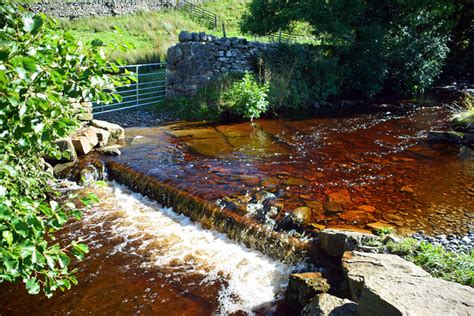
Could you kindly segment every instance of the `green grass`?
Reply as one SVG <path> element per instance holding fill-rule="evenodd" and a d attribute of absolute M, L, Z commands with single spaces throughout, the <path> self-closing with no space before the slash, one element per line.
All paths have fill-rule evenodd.
<path fill-rule="evenodd" d="M 226 35 L 229 37 L 245 37 L 240 31 L 240 25 L 239 25 L 241 17 L 246 11 L 246 5 L 251 1 L 247 0 L 219 0 L 212 2 L 208 2 L 201 5 L 204 9 L 208 10 L 216 14 L 218 18 L 218 23 L 219 25 L 216 31 L 218 36 L 222 36 L 222 23 L 225 23 Z"/>
<path fill-rule="evenodd" d="M 245 37 L 250 40 L 268 41 L 268 38 L 257 38 L 242 34 L 239 25 L 241 17 L 246 11 L 246 5 L 251 0 L 223 0 L 204 3 L 202 7 L 217 14 L 219 26 L 215 29 L 197 20 L 182 10 L 172 10 L 153 12 L 143 12 L 129 15 L 113 16 L 90 17 L 72 20 L 62 20 L 61 24 L 64 29 L 70 31 L 78 40 L 87 43 L 94 39 L 99 39 L 107 43 L 129 42 L 135 47 L 124 52 L 114 52 L 111 57 L 124 59 L 128 63 L 156 62 L 165 60 L 168 48 L 178 42 L 178 34 L 183 30 L 194 32 L 205 32 L 219 37 L 223 37 L 222 24 L 224 22 L 227 37 Z M 293 28 L 295 33 L 307 36 L 312 32 L 305 23 L 297 23 Z M 114 31 L 114 25 L 124 31 L 120 34 Z"/>
<path fill-rule="evenodd" d="M 200 31 L 209 32 L 208 28 L 192 20 L 184 13 L 180 11 L 161 11 L 159 12 L 144 12 L 130 15 L 95 17 L 61 21 L 62 28 L 71 32 L 77 39 L 87 43 L 94 39 L 99 39 L 107 43 L 129 42 L 135 47 L 125 52 L 117 52 L 113 53 L 112 57 L 125 59 L 129 63 L 153 62 L 165 60 L 167 49 L 178 41 L 179 31 L 186 30 L 200 32 Z M 122 35 L 114 31 L 114 26 L 119 27 L 122 31 Z"/>
<path fill-rule="evenodd" d="M 474 287 L 474 251 L 469 254 L 457 253 L 448 251 L 440 245 L 434 245 L 423 241 L 420 243 L 416 240 L 412 238 L 403 238 L 399 243 L 390 242 L 386 245 L 389 252 L 399 255 L 421 267 L 432 275 L 447 280 Z"/>
<path fill-rule="evenodd" d="M 218 14 L 219 26 L 215 29 L 197 20 L 182 10 L 171 10 L 155 12 L 143 12 L 135 14 L 116 16 L 91 17 L 72 20 L 62 20 L 61 24 L 64 29 L 70 31 L 77 39 L 87 43 L 94 39 L 99 39 L 107 43 L 129 42 L 134 48 L 124 52 L 114 52 L 111 57 L 125 59 L 127 63 L 157 62 L 165 60 L 168 48 L 178 42 L 179 31 L 186 30 L 192 32 L 204 32 L 221 37 L 222 33 L 221 23 L 224 22 L 226 26 L 226 33 L 228 37 L 236 36 L 243 37 L 239 29 L 239 19 L 246 9 L 245 5 L 248 0 L 226 0 L 215 2 L 208 2 L 202 7 Z M 120 34 L 114 31 L 114 25 L 124 31 Z"/>

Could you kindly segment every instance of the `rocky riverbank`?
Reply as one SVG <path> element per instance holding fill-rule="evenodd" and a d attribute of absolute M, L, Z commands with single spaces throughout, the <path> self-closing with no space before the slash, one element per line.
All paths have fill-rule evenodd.
<path fill-rule="evenodd" d="M 458 108 L 458 113 L 453 116 L 448 130 L 437 130 L 431 131 L 428 135 L 428 139 L 433 142 L 443 142 L 460 144 L 473 147 L 474 145 L 474 117 L 473 94 L 474 89 L 467 89 L 462 91 L 461 95 L 452 105 Z"/>
<path fill-rule="evenodd" d="M 316 272 L 299 273 L 291 275 L 286 293 L 286 298 L 295 308 L 295 312 L 305 315 L 446 315 L 450 314 L 463 315 L 470 315 L 474 307 L 474 288 L 432 277 L 429 273 L 412 263 L 396 255 L 384 253 L 372 253 L 380 251 L 384 240 L 374 235 L 338 230 L 323 230 L 319 235 L 317 243 L 320 251 L 320 257 L 329 256 L 331 260 L 320 260 L 322 267 Z M 342 280 L 334 275 L 344 275 Z"/>
<path fill-rule="evenodd" d="M 449 234 L 447 235 L 443 234 L 432 236 L 425 235 L 422 231 L 412 235 L 412 237 L 418 241 L 423 241 L 428 242 L 435 245 L 440 245 L 444 247 L 448 251 L 460 253 L 470 254 L 474 249 L 474 231 L 470 231 L 467 235 L 462 236 L 462 235 Z"/>

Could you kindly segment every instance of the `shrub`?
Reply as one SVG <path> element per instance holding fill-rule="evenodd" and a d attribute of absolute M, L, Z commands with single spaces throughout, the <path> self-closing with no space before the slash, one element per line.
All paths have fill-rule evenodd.
<path fill-rule="evenodd" d="M 200 88 L 195 96 L 191 97 L 183 97 L 166 100 L 159 108 L 159 110 L 165 111 L 175 118 L 214 121 L 230 118 L 228 117 L 251 119 L 257 118 L 268 109 L 267 95 L 268 91 L 268 84 L 260 84 L 256 80 L 250 73 L 246 73 L 242 78 L 242 73 L 229 73 L 215 80 L 207 86 Z"/>
<path fill-rule="evenodd" d="M 233 83 L 228 91 L 224 92 L 224 100 L 227 108 L 232 112 L 244 118 L 252 120 L 259 117 L 268 110 L 268 105 L 267 94 L 270 86 L 267 83 L 263 84 L 259 84 L 255 78 L 250 73 L 246 72 L 243 78 Z"/>
<path fill-rule="evenodd" d="M 54 180 L 48 171 L 42 157 L 61 157 L 60 153 L 54 141 L 67 135 L 80 124 L 76 119 L 77 111 L 70 104 L 93 100 L 112 101 L 112 95 L 104 89 L 112 89 L 119 81 L 110 73 L 117 69 L 115 65 L 108 63 L 103 52 L 103 42 L 93 41 L 91 47 L 86 49 L 79 43 L 74 42 L 69 34 L 56 31 L 56 23 L 42 15 L 37 15 L 8 3 L 0 2 L 0 197 L 0 282 L 11 282 L 22 281 L 30 294 L 38 294 L 42 289 L 48 297 L 57 289 L 68 289 L 77 281 L 69 267 L 71 256 L 81 259 L 88 250 L 86 246 L 77 242 L 65 246 L 57 241 L 52 233 L 60 229 L 71 217 L 79 218 L 80 214 L 71 203 L 60 204 L 58 194 L 50 187 Z"/>
<path fill-rule="evenodd" d="M 337 66 L 337 58 L 332 56 L 329 50 L 308 45 L 285 44 L 281 44 L 276 47 L 267 51 L 262 57 L 264 74 L 266 81 L 270 83 L 269 99 L 272 108 L 276 110 L 287 109 L 299 109 L 307 107 L 311 101 L 325 99 L 338 93 L 338 82 L 339 78 Z"/>
<path fill-rule="evenodd" d="M 215 80 L 205 87 L 200 88 L 195 96 L 191 97 L 183 97 L 168 99 L 164 102 L 160 104 L 157 110 L 166 112 L 174 118 L 183 119 L 199 120 L 216 121 L 222 119 L 229 110 L 224 99 L 224 94 L 231 86 L 233 82 L 242 78 L 242 74 L 231 73 L 223 76 Z"/>
<path fill-rule="evenodd" d="M 398 242 L 392 242 L 392 241 L 387 243 L 387 248 L 390 252 L 407 258 L 408 259 L 413 258 L 413 257 L 419 246 L 419 244 L 417 240 L 413 238 L 405 238 Z"/>
<path fill-rule="evenodd" d="M 348 0 L 325 1 L 317 0 L 306 2 L 291 0 L 286 1 L 270 0 L 253 0 L 249 5 L 249 13 L 244 15 L 241 27 L 242 31 L 265 36 L 280 29 L 288 30 L 295 21 L 308 23 L 312 28 L 314 35 L 322 44 L 334 45 L 335 55 L 323 54 L 323 58 L 339 57 L 338 62 L 342 75 L 342 92 L 369 97 L 386 90 L 406 94 L 421 92 L 432 84 L 434 79 L 439 75 L 448 50 L 447 43 L 453 24 L 451 20 L 455 1 L 436 0 L 398 1 L 355 0 L 350 2 L 351 10 L 347 8 Z M 291 64 L 281 64 L 282 69 L 291 69 Z"/>

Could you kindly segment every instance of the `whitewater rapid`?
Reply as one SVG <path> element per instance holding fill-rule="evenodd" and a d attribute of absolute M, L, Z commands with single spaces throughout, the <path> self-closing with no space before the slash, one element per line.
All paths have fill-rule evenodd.
<path fill-rule="evenodd" d="M 118 238 L 123 241 L 113 247 L 113 253 L 118 252 L 132 253 L 140 256 L 141 267 L 149 269 L 171 266 L 177 270 L 200 274 L 204 277 L 202 282 L 224 281 L 218 297 L 219 307 L 215 312 L 216 315 L 225 315 L 238 311 L 250 313 L 257 307 L 271 303 L 282 294 L 287 284 L 292 267 L 272 259 L 231 240 L 224 235 L 210 230 L 206 230 L 183 215 L 177 214 L 170 208 L 165 208 L 155 202 L 116 183 L 111 182 L 106 186 L 96 186 L 91 190 L 100 197 L 100 202 L 85 212 L 83 220 L 84 225 L 97 226 L 107 230 L 107 235 Z"/>

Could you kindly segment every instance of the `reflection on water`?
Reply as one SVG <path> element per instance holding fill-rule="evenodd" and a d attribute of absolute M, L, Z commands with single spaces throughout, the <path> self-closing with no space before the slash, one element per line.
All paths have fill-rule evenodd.
<path fill-rule="evenodd" d="M 279 298 L 286 285 L 291 267 L 270 259 L 255 251 L 250 250 L 229 240 L 221 234 L 205 230 L 188 219 L 120 186 L 114 184 L 109 187 L 97 187 L 92 190 L 101 198 L 101 203 L 85 213 L 83 221 L 68 225 L 67 231 L 59 237 L 68 240 L 84 238 L 92 251 L 80 265 L 79 284 L 68 292 L 58 294 L 49 300 L 40 296 L 27 296 L 22 286 L 14 287 L 3 284 L 0 299 L 0 315 L 25 315 L 36 314 L 49 315 L 108 314 L 199 315 L 226 315 L 238 312 L 250 312 L 254 310 L 271 312 L 275 300 Z"/>
<path fill-rule="evenodd" d="M 279 212 L 272 218 L 277 222 L 300 207 L 310 208 L 307 220 L 311 227 L 336 227 L 363 228 L 374 222 L 390 224 L 405 233 L 422 229 L 429 233 L 467 232 L 474 208 L 474 159 L 471 149 L 451 145 L 427 143 L 426 136 L 431 129 L 443 128 L 448 122 L 450 111 L 440 106 L 423 107 L 418 105 L 407 104 L 402 106 L 380 105 L 362 113 L 344 113 L 331 117 L 261 120 L 251 123 L 217 124 L 193 123 L 175 123 L 163 127 L 144 129 L 128 129 L 128 147 L 123 150 L 124 155 L 115 160 L 180 189 L 211 201 L 226 199 L 246 209 L 250 199 L 256 200 L 261 192 L 272 192 L 276 197 L 272 203 L 279 205 Z"/>

